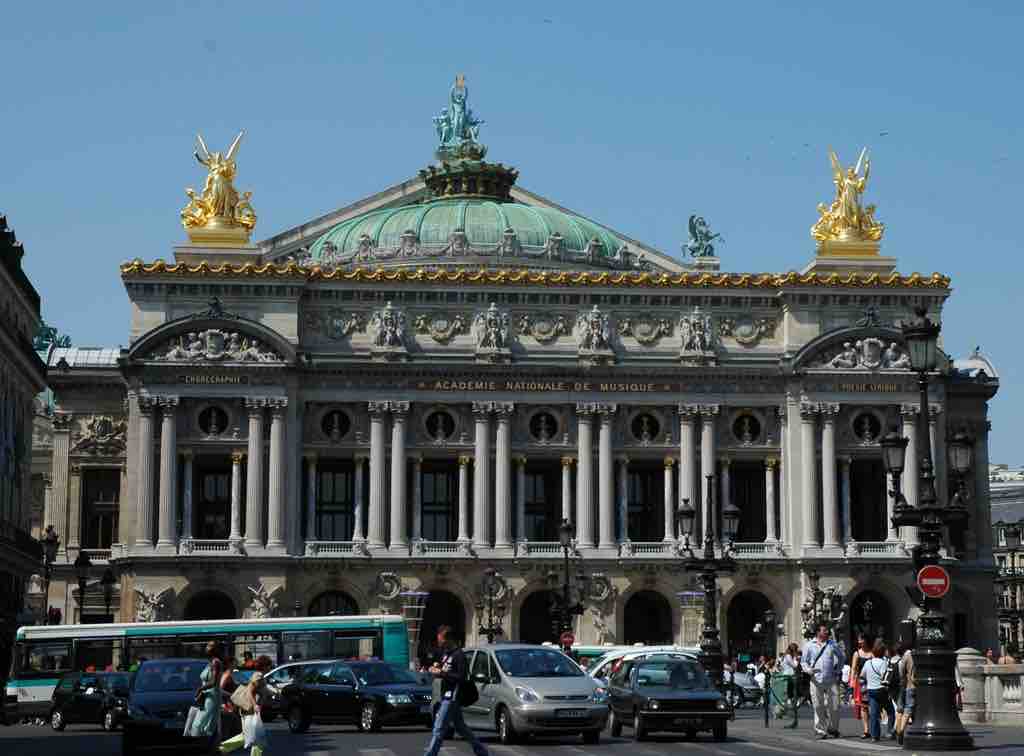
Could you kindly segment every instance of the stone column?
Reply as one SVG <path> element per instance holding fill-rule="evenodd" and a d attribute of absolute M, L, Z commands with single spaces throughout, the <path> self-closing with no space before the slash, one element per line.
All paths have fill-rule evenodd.
<path fill-rule="evenodd" d="M 414 543 L 422 540 L 422 457 L 417 455 L 412 458 L 413 511 L 412 538 Z"/>
<path fill-rule="evenodd" d="M 392 416 L 390 533 L 390 548 L 399 552 L 408 552 L 407 502 L 407 457 L 405 447 L 406 420 L 410 406 L 409 402 L 403 401 L 389 402 Z"/>
<path fill-rule="evenodd" d="M 459 455 L 458 460 L 458 535 L 457 540 L 461 543 L 470 543 L 469 517 L 469 468 L 472 458 L 467 455 Z"/>
<path fill-rule="evenodd" d="M 675 541 L 675 528 L 674 524 L 675 504 L 674 479 L 674 469 L 675 459 L 672 457 L 664 457 L 664 491 L 663 495 L 664 499 L 663 505 L 664 519 L 664 534 L 663 541 L 666 543 L 671 543 Z"/>
<path fill-rule="evenodd" d="M 620 542 L 625 542 L 630 540 L 628 525 L 628 497 L 629 475 L 629 458 L 623 455 L 617 458 L 619 470 L 618 473 L 618 499 L 617 508 L 619 524 Z"/>
<path fill-rule="evenodd" d="M 993 546 L 991 522 L 989 466 L 989 437 L 992 423 L 986 419 L 981 419 L 974 424 L 974 490 L 972 498 L 967 502 L 970 510 L 968 525 L 968 536 L 965 545 L 969 547 L 971 542 L 970 535 L 975 535 L 975 555 L 968 554 L 968 559 L 972 558 L 984 562 L 991 563 L 993 559 L 992 550 Z"/>
<path fill-rule="evenodd" d="M 177 454 L 176 431 L 176 410 L 180 400 L 175 396 L 160 397 L 161 414 L 162 412 L 160 455 L 160 483 L 157 551 L 164 554 L 175 553 L 177 544 L 175 538 L 176 524 Z"/>
<path fill-rule="evenodd" d="M 388 408 L 386 402 L 368 402 L 368 410 L 370 417 L 370 457 L 368 529 L 368 547 L 380 549 L 386 547 L 384 501 L 386 481 L 385 421 Z"/>
<path fill-rule="evenodd" d="M 817 492 L 818 488 L 815 440 L 816 422 L 819 410 L 816 404 L 804 402 L 800 406 L 801 422 L 801 468 L 802 472 L 801 489 L 801 499 L 804 511 L 798 514 L 803 516 L 804 534 L 804 549 L 816 549 L 821 547 L 818 534 L 820 521 Z"/>
<path fill-rule="evenodd" d="M 78 464 L 71 464 L 69 468 L 68 489 L 68 512 L 67 549 L 76 552 L 81 548 L 82 494 L 82 470 Z"/>
<path fill-rule="evenodd" d="M 720 459 L 722 472 L 721 473 L 721 492 L 718 510 L 719 514 L 725 508 L 727 504 L 731 504 L 731 461 L 727 456 Z M 714 528 L 717 535 L 715 541 L 722 542 L 721 529 L 723 524 L 719 516 L 714 523 Z"/>
<path fill-rule="evenodd" d="M 889 474 L 883 474 L 882 494 L 886 502 L 886 518 L 883 524 L 885 530 L 887 534 L 886 539 L 889 542 L 895 542 L 899 541 L 899 529 L 892 525 L 892 518 L 894 514 L 895 499 L 891 494 L 891 480 Z"/>
<path fill-rule="evenodd" d="M 318 541 L 316 504 L 317 496 L 318 458 L 316 452 L 307 452 L 305 455 L 307 480 L 306 491 L 306 542 Z"/>
<path fill-rule="evenodd" d="M 707 495 L 707 477 L 715 475 L 716 460 L 715 453 L 715 418 L 719 411 L 718 405 L 701 405 L 700 412 L 702 421 L 701 438 L 701 477 L 699 491 L 701 498 Z M 702 510 L 703 533 L 716 533 L 716 538 L 720 541 L 720 535 L 715 528 L 716 514 L 713 510 L 712 502 L 702 501 L 703 505 Z"/>
<path fill-rule="evenodd" d="M 918 419 L 919 409 L 917 405 L 905 404 L 901 406 L 902 430 L 903 436 L 909 439 L 906 450 L 905 467 L 901 480 L 901 486 L 902 492 L 907 501 L 914 507 L 918 504 L 920 461 L 922 450 L 918 442 Z M 916 527 L 907 526 L 901 529 L 899 535 L 907 546 L 912 547 L 919 544 L 918 531 Z"/>
<path fill-rule="evenodd" d="M 592 447 L 593 411 L 590 404 L 577 404 L 576 410 L 578 421 L 578 453 L 576 511 L 576 536 L 579 546 L 594 546 L 593 517 L 593 451 Z"/>
<path fill-rule="evenodd" d="M 153 413 L 157 405 L 156 397 L 139 396 L 137 400 L 139 415 L 139 434 L 137 466 L 138 473 L 137 528 L 135 546 L 135 550 L 147 550 L 153 548 L 154 494 L 154 442 Z M 67 480 L 66 465 L 63 469 L 63 479 L 59 478 L 60 469 L 55 467 L 54 474 L 54 483 L 55 503 L 63 504 L 63 511 L 66 516 Z M 56 460 L 58 439 L 55 437 L 54 455 Z M 61 509 L 55 508 L 58 517 Z"/>
<path fill-rule="evenodd" d="M 473 402 L 473 410 L 475 421 L 474 496 L 473 507 L 473 545 L 478 548 L 491 548 L 491 523 L 490 500 L 491 493 L 490 478 L 490 416 L 493 410 L 492 404 L 487 402 Z"/>
<path fill-rule="evenodd" d="M 232 545 L 236 547 L 240 546 L 243 540 L 241 521 L 242 521 L 242 486 L 241 465 L 244 458 L 244 452 L 240 451 L 233 451 L 231 455 L 232 465 L 231 490 L 230 531 L 229 540 Z"/>
<path fill-rule="evenodd" d="M 684 499 L 699 512 L 699 502 L 695 493 L 694 484 L 696 461 L 695 427 L 696 407 L 679 403 L 678 410 L 680 417 L 680 453 L 679 478 L 679 489 L 680 505 Z M 700 544 L 700 523 L 696 522 L 694 537 L 696 542 Z"/>
<path fill-rule="evenodd" d="M 562 472 L 562 519 L 572 522 L 573 499 L 572 494 L 573 490 L 572 483 L 572 469 L 575 459 L 571 456 L 564 456 L 561 458 Z"/>
<path fill-rule="evenodd" d="M 824 548 L 836 548 L 840 545 L 839 532 L 839 512 L 836 482 L 835 420 L 839 412 L 839 404 L 823 404 L 822 409 L 823 426 L 822 435 L 822 477 Z"/>
<path fill-rule="evenodd" d="M 852 529 L 852 513 L 851 509 L 852 505 L 851 490 L 851 472 L 852 458 L 848 456 L 840 458 L 841 494 L 842 524 L 843 522 L 843 539 L 846 544 L 853 542 Z"/>
<path fill-rule="evenodd" d="M 948 502 L 948 473 L 945 424 L 941 415 L 943 407 L 939 404 L 930 404 L 928 417 L 929 425 L 929 438 L 933 461 L 935 477 L 935 485 L 939 502 L 945 506 Z M 948 534 L 948 528 L 944 532 Z"/>
<path fill-rule="evenodd" d="M 264 507 L 263 464 L 264 460 L 263 447 L 263 432 L 265 399 L 246 399 L 248 411 L 248 434 L 246 482 L 246 511 L 245 546 L 247 550 L 262 550 L 264 543 Z"/>
<path fill-rule="evenodd" d="M 778 536 L 776 528 L 776 495 L 775 476 L 778 460 L 773 457 L 767 457 L 765 461 L 765 501 L 766 523 L 766 542 L 773 543 L 778 541 Z"/>
<path fill-rule="evenodd" d="M 47 525 L 53 524 L 54 520 L 53 485 L 53 474 L 43 473 L 44 495 L 44 510 L 42 527 L 44 531 Z M 55 530 L 57 525 L 54 525 Z M 40 537 L 43 537 L 41 532 Z"/>
<path fill-rule="evenodd" d="M 602 406 L 600 423 L 599 442 L 599 547 L 605 549 L 612 549 L 616 546 L 615 533 L 615 511 L 614 462 L 612 456 L 613 421 L 617 408 L 614 404 Z"/>
<path fill-rule="evenodd" d="M 43 526 L 52 524 L 60 537 L 60 552 L 65 552 L 69 538 L 68 489 L 70 438 L 72 414 L 56 413 L 53 418 L 52 482 L 50 506 L 50 520 Z M 142 545 L 141 533 L 145 532 L 150 536 L 145 545 L 152 546 L 151 527 L 149 531 L 139 531 L 140 536 L 137 540 L 137 545 Z M 148 401 L 148 397 L 139 397 L 140 414 L 143 411 L 143 403 Z M 149 423 L 149 439 L 152 446 L 152 418 L 150 414 Z M 151 412 L 151 406 L 147 404 L 146 412 Z M 152 513 L 148 522 L 152 523 Z M 140 467 L 140 476 L 144 470 Z"/>
<path fill-rule="evenodd" d="M 511 420 L 514 409 L 513 403 L 498 403 L 495 410 L 497 418 L 495 482 L 495 548 L 511 548 L 512 544 L 511 479 Z"/>
<path fill-rule="evenodd" d="M 779 424 L 780 436 L 779 440 L 778 477 L 779 481 L 777 506 L 779 529 L 778 535 L 780 542 L 786 542 L 787 522 L 789 501 L 788 497 L 789 487 L 787 464 L 787 446 L 790 441 L 788 419 L 788 404 L 783 404 L 776 408 Z"/>
<path fill-rule="evenodd" d="M 271 410 L 271 429 L 268 485 L 269 489 L 267 542 L 268 549 L 283 551 L 286 547 L 284 539 L 284 484 L 287 478 L 285 447 L 285 413 L 288 402 L 286 397 L 270 399 L 268 403 Z"/>
<path fill-rule="evenodd" d="M 193 536 L 193 453 L 191 449 L 182 449 L 183 463 L 183 489 L 182 493 L 183 511 L 183 517 L 182 528 L 180 536 L 182 540 L 191 540 Z"/>
<path fill-rule="evenodd" d="M 516 532 L 517 540 L 522 541 L 528 540 L 526 537 L 526 457 L 519 456 L 514 459 L 515 465 L 515 510 Z"/>
<path fill-rule="evenodd" d="M 364 455 L 354 455 L 354 509 L 352 541 L 361 543 L 366 541 L 366 533 L 364 513 L 365 507 L 365 465 L 368 458 Z"/>

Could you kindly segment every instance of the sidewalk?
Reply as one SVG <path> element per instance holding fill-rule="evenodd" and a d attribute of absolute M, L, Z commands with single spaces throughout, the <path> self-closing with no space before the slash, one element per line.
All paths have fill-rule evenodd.
<path fill-rule="evenodd" d="M 840 725 L 841 739 L 818 740 L 813 729 L 813 713 L 806 706 L 800 710 L 799 726 L 795 729 L 784 729 L 789 720 L 770 719 L 770 729 L 764 729 L 763 712 L 747 708 L 740 710 L 735 721 L 730 724 L 729 733 L 731 738 L 755 742 L 770 742 L 793 745 L 794 750 L 809 750 L 819 753 L 907 753 L 895 741 L 884 738 L 877 743 L 861 738 L 863 730 L 860 720 L 854 719 L 850 707 L 841 708 Z M 995 751 L 1007 754 L 1024 754 L 1024 731 L 1014 726 L 972 725 L 966 727 L 973 737 L 978 751 Z M 944 751 L 929 754 L 951 754 L 964 752 Z"/>

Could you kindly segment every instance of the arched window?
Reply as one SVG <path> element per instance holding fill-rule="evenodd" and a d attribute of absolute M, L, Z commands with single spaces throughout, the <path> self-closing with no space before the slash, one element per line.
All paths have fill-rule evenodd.
<path fill-rule="evenodd" d="M 320 594 L 314 598 L 310 605 L 308 616 L 337 616 L 356 615 L 361 614 L 356 601 L 348 594 L 342 591 L 328 591 Z"/>

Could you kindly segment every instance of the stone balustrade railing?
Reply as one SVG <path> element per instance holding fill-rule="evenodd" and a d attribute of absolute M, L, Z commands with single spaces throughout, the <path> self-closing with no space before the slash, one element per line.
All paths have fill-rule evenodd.
<path fill-rule="evenodd" d="M 962 648 L 957 651 L 957 662 L 964 686 L 961 720 L 966 723 L 1024 724 L 1024 702 L 1021 697 L 1024 684 L 1024 664 L 1003 665 L 989 664 L 980 652 L 972 648 Z"/>

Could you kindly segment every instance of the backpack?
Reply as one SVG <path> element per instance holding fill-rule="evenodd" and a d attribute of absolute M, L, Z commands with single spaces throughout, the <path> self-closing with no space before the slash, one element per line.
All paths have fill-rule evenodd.
<path fill-rule="evenodd" d="M 895 693 L 900 689 L 901 683 L 898 667 L 898 665 L 891 662 L 887 662 L 887 669 L 883 678 L 883 686 L 891 693 Z"/>
<path fill-rule="evenodd" d="M 479 693 L 476 684 L 471 680 L 467 679 L 463 679 L 459 684 L 457 692 L 457 701 L 461 707 L 471 706 L 479 700 Z"/>

